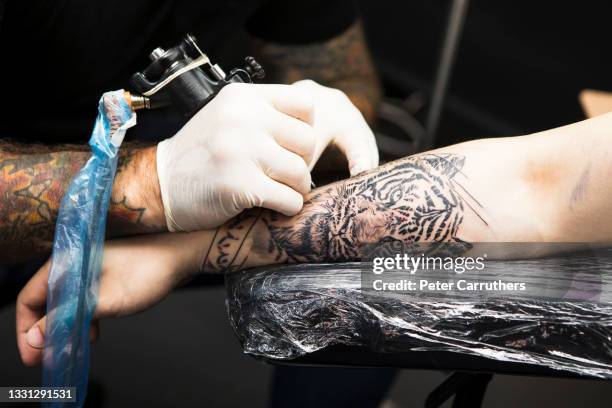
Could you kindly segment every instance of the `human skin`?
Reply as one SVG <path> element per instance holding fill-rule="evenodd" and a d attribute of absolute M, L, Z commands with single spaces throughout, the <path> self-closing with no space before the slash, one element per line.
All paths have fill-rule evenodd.
<path fill-rule="evenodd" d="M 26 145 L 0 140 L 0 252 L 0 264 L 10 264 L 48 254 L 51 247 L 56 219 L 62 197 L 74 175 L 81 169 L 90 156 L 90 152 L 83 147 L 74 145 L 49 147 L 40 145 Z M 109 210 L 109 228 L 111 236 L 117 236 L 159 231 L 165 227 L 155 167 L 155 147 L 140 147 L 127 143 L 121 152 Z"/>
<path fill-rule="evenodd" d="M 51 249 L 57 215 L 62 197 L 74 175 L 80 170 L 90 156 L 88 145 L 50 145 L 22 144 L 0 137 L 0 264 L 13 264 L 48 255 Z M 328 86 L 344 91 L 368 121 L 372 121 L 377 104 L 380 98 L 380 86 L 367 50 L 360 22 L 355 24 L 334 38 L 315 44 L 293 45 L 279 45 L 253 39 L 251 45 L 252 52 L 264 65 L 268 74 L 265 82 L 291 83 L 304 79 L 311 79 Z M 144 234 L 167 231 L 156 168 L 156 146 L 143 146 L 126 141 L 122 146 L 110 204 L 107 229 L 108 237 L 115 237 Z M 173 135 L 158 135 L 164 138 Z"/>
<path fill-rule="evenodd" d="M 338 262 L 360 260 L 365 245 L 391 240 L 407 243 L 422 242 L 454 242 L 468 250 L 471 243 L 484 242 L 589 242 L 602 244 L 612 242 L 612 143 L 612 113 L 568 126 L 523 137 L 479 140 L 452 146 L 389 163 L 355 177 L 313 190 L 306 198 L 303 210 L 297 216 L 287 217 L 267 210 L 255 209 L 247 211 L 217 229 L 186 234 L 162 234 L 106 242 L 96 318 L 126 315 L 142 310 L 161 300 L 170 290 L 198 273 L 224 273 L 257 266 L 301 262 Z M 30 365 L 40 362 L 40 350 L 31 344 L 42 346 L 45 325 L 44 308 L 46 297 L 47 263 L 21 291 L 17 304 L 17 338 L 23 362 Z"/>

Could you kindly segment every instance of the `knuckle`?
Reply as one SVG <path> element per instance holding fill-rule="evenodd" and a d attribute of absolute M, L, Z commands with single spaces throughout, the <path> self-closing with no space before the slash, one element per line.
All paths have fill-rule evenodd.
<path fill-rule="evenodd" d="M 303 134 L 303 138 L 305 146 L 310 150 L 309 153 L 313 151 L 315 149 L 317 142 L 317 134 L 315 130 L 311 127 L 307 125 L 305 133 Z"/>
<path fill-rule="evenodd" d="M 339 89 L 335 88 L 329 88 L 330 95 L 335 99 L 342 102 L 350 102 L 350 100 L 345 92 Z"/>
<path fill-rule="evenodd" d="M 228 141 L 224 140 L 217 140 L 209 147 L 209 153 L 214 163 L 218 165 L 228 163 L 234 158 L 235 158 L 238 152 L 236 148 L 229 143 Z"/>
<path fill-rule="evenodd" d="M 287 171 L 292 174 L 299 178 L 303 178 L 305 176 L 309 173 L 308 167 L 305 161 L 300 157 L 294 154 L 289 155 Z"/>
<path fill-rule="evenodd" d="M 311 87 L 297 87 L 293 87 L 289 88 L 293 94 L 293 97 L 297 100 L 301 102 L 303 109 L 308 110 L 314 110 L 314 96 Z"/>
<path fill-rule="evenodd" d="M 313 113 L 315 108 L 315 101 L 314 96 L 312 90 L 307 90 L 309 91 L 305 92 L 303 96 L 305 109 L 309 111 L 311 113 Z"/>
<path fill-rule="evenodd" d="M 305 79 L 297 81 L 293 84 L 303 86 L 308 86 L 312 87 L 318 85 L 316 82 L 310 79 Z"/>

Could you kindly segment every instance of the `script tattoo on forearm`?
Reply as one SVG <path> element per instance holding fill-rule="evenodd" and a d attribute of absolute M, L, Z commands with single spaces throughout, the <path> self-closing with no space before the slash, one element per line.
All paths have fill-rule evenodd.
<path fill-rule="evenodd" d="M 210 272 L 219 272 L 238 269 L 241 269 L 248 257 L 246 256 L 239 258 L 245 242 L 249 237 L 253 230 L 260 220 L 264 212 L 264 209 L 256 209 L 249 211 L 245 211 L 230 221 L 225 225 L 216 229 L 212 242 L 208 249 L 201 268 L 202 270 Z"/>
<path fill-rule="evenodd" d="M 449 242 L 467 247 L 470 245 L 459 238 L 458 233 L 466 211 L 472 211 L 487 226 L 487 222 L 481 215 L 482 207 L 457 179 L 466 160 L 462 156 L 451 154 L 425 154 L 393 162 L 360 176 L 314 191 L 308 198 L 301 213 L 294 217 L 286 217 L 274 212 L 261 210 L 248 211 L 217 230 L 203 265 L 203 271 L 229 271 L 242 268 L 249 256 L 258 256 L 270 263 L 299 262 L 339 262 L 360 260 L 364 255 L 363 250 L 367 245 L 393 241 L 398 241 L 407 244 L 425 242 Z M 248 240 L 249 248 L 241 252 Z"/>
<path fill-rule="evenodd" d="M 266 70 L 266 75 L 269 81 L 289 84 L 304 79 L 312 79 L 324 85 L 340 89 L 346 93 L 368 121 L 373 120 L 376 107 L 381 96 L 381 87 L 370 56 L 366 44 L 361 23 L 358 22 L 333 39 L 320 43 L 300 45 L 286 45 L 274 44 L 261 41 L 253 41 L 254 52 Z"/>

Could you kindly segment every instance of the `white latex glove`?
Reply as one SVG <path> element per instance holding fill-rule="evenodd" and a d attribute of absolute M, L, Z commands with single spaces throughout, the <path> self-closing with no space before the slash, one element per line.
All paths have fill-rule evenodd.
<path fill-rule="evenodd" d="M 303 194 L 310 192 L 311 178 L 307 164 L 312 162 L 316 141 L 314 130 L 311 125 L 313 118 L 313 99 L 311 90 L 307 87 L 288 85 L 231 84 L 224 87 L 216 97 L 193 117 L 176 135 L 158 144 L 157 151 L 157 170 L 168 230 L 173 231 L 188 231 L 214 228 L 246 209 L 253 207 L 264 207 L 289 215 L 297 214 L 303 206 Z"/>
<path fill-rule="evenodd" d="M 378 166 L 379 157 L 374 135 L 361 113 L 344 93 L 340 90 L 323 86 L 311 80 L 304 80 L 293 83 L 294 85 L 311 91 L 314 98 L 314 127 L 317 137 L 315 150 L 308 167 L 312 169 L 327 146 L 331 143 L 335 144 L 343 153 L 347 159 L 351 176 L 355 175 Z"/>

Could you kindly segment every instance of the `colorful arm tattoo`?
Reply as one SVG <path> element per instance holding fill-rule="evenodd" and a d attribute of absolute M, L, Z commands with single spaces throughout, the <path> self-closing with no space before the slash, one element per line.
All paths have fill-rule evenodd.
<path fill-rule="evenodd" d="M 0 140 L 0 250 L 2 254 L 0 263 L 13 263 L 48 254 L 52 243 L 56 219 L 62 197 L 73 177 L 90 157 L 90 153 L 85 146 L 58 146 L 50 147 L 38 145 L 25 146 Z M 109 233 L 114 235 L 138 232 L 161 231 L 163 225 L 144 225 L 149 207 L 142 202 L 143 198 L 133 200 L 140 205 L 131 204 L 131 198 L 137 190 L 129 183 L 136 183 L 136 168 L 139 164 L 142 149 L 126 147 L 122 152 L 112 199 L 109 217 Z"/>

